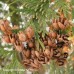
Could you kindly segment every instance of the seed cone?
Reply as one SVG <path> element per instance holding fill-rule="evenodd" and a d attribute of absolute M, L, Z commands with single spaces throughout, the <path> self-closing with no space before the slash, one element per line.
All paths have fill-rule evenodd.
<path fill-rule="evenodd" d="M 37 51 L 35 51 L 36 58 L 37 56 L 39 58 L 40 57 L 40 53 Z"/>
<path fill-rule="evenodd" d="M 19 52 L 23 52 L 22 51 L 24 47 L 22 43 L 18 41 L 16 41 L 14 45 L 16 50 Z"/>
<path fill-rule="evenodd" d="M 57 23 L 54 23 L 52 24 L 54 29 L 57 30 L 59 30 L 59 27 Z"/>
<path fill-rule="evenodd" d="M 12 44 L 14 44 L 16 40 L 15 35 L 16 34 L 11 34 L 10 36 L 10 40 Z"/>
<path fill-rule="evenodd" d="M 34 45 L 33 42 L 30 41 L 28 44 L 28 45 L 31 49 Z"/>
<path fill-rule="evenodd" d="M 51 40 L 48 40 L 48 45 L 50 46 L 54 45 L 53 44 Z"/>
<path fill-rule="evenodd" d="M 45 49 L 44 54 L 46 56 L 50 56 L 50 50 L 49 49 Z"/>
<path fill-rule="evenodd" d="M 30 50 L 26 50 L 25 55 L 28 59 L 29 58 L 31 53 Z"/>
<path fill-rule="evenodd" d="M 31 39 L 34 35 L 34 31 L 32 27 L 28 27 L 25 31 L 28 38 Z"/>
<path fill-rule="evenodd" d="M 48 42 L 46 40 L 43 42 L 46 47 L 48 44 Z"/>
<path fill-rule="evenodd" d="M 21 61 L 25 68 L 30 70 L 32 71 L 36 70 L 35 71 L 39 70 L 42 66 L 43 64 L 47 64 L 50 63 L 50 60 L 55 60 L 58 66 L 63 66 L 67 61 L 66 62 L 68 55 L 68 51 L 69 53 L 68 48 L 69 50 L 70 41 L 68 39 L 69 36 L 66 34 L 62 33 L 62 31 L 64 31 L 69 24 L 68 20 L 65 18 L 63 14 L 60 14 L 60 17 L 58 19 L 54 19 L 51 26 L 52 28 L 51 27 L 48 33 L 46 33 L 43 37 L 42 32 L 38 32 L 39 37 L 38 44 L 36 44 L 37 40 L 35 36 L 34 35 L 34 29 L 30 26 L 25 29 L 25 31 L 20 31 L 20 32 L 16 34 L 12 32 L 12 28 L 9 26 L 9 22 L 6 20 L 0 20 L 0 28 L 4 33 L 3 40 L 8 43 L 10 43 L 14 46 L 16 51 L 20 53 L 21 53 L 21 55 L 19 54 L 21 57 L 22 58 Z"/>
<path fill-rule="evenodd" d="M 27 39 L 26 34 L 25 36 L 24 32 L 19 32 L 18 35 L 19 39 L 21 42 L 25 42 Z"/>
<path fill-rule="evenodd" d="M 4 33 L 6 30 L 3 24 L 2 26 L 1 24 L 0 28 Z"/>
<path fill-rule="evenodd" d="M 60 22 L 58 22 L 58 25 L 61 30 L 64 30 L 65 28 L 65 26 Z"/>
<path fill-rule="evenodd" d="M 51 36 L 52 34 L 52 38 L 57 38 L 57 33 L 56 32 L 52 32 Z"/>
<path fill-rule="evenodd" d="M 4 35 L 3 37 L 3 41 L 8 42 L 6 43 L 10 43 L 10 39 L 8 35 Z"/>

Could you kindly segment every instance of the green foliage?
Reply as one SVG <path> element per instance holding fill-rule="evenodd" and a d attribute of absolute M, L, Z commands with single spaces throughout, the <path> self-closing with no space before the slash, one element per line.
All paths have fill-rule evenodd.
<path fill-rule="evenodd" d="M 16 51 L 12 51 L 12 58 L 11 62 L 7 65 L 4 66 L 6 67 L 3 67 L 0 71 L 2 74 L 24 74 L 25 72 L 25 70 L 21 63 L 19 62 L 17 58 Z M 7 72 L 7 70 L 8 70 L 8 71 Z"/>
<path fill-rule="evenodd" d="M 2 8 L 2 4 L 0 4 L 0 12 L 4 14 L 5 18 L 10 17 L 11 19 L 12 24 L 15 25 L 22 25 L 21 21 L 22 22 L 24 22 L 24 19 L 26 19 L 21 17 L 21 16 L 25 16 L 30 15 L 27 18 L 30 20 L 28 21 L 27 22 L 25 26 L 25 24 L 18 30 L 13 30 L 14 33 L 16 33 L 21 30 L 23 30 L 27 27 L 31 25 L 34 29 L 35 30 L 35 34 L 36 38 L 41 45 L 43 49 L 44 49 L 44 48 L 43 44 L 39 38 L 38 33 L 41 33 L 41 31 L 43 36 L 47 33 L 46 30 L 46 26 L 49 26 L 49 23 L 46 22 L 50 22 L 50 19 L 56 18 L 58 17 L 57 12 L 54 11 L 60 8 L 62 10 L 63 10 L 64 13 L 67 18 L 69 11 L 69 7 L 70 5 L 66 2 L 64 1 L 66 0 L 55 0 L 55 2 L 52 6 L 50 0 L 0 0 L 1 2 L 5 3 L 9 6 L 9 10 L 7 11 L 3 10 Z M 13 46 L 4 46 L 4 47 L 0 45 L 0 54 L 4 59 L 5 57 L 5 62 L 10 56 L 12 56 L 12 60 L 11 61 L 8 65 L 4 66 L 5 69 L 24 69 L 20 63 L 17 58 L 17 57 L 16 53 L 17 54 L 14 50 L 10 51 L 4 50 L 5 47 L 11 48 Z M 65 67 L 59 67 L 55 66 L 54 61 L 52 61 L 49 67 L 48 67 L 50 71 L 49 74 L 74 74 L 74 66 L 72 66 L 72 62 L 73 64 L 72 60 L 71 62 L 69 61 L 65 69 Z M 12 71 L 7 72 L 0 70 L 0 73 L 3 74 L 24 74 L 24 72 L 20 71 L 22 72 L 18 71 L 19 72 L 15 71 L 11 72 Z M 72 11 L 72 16 L 74 19 L 74 8 Z M 71 5 L 74 5 L 74 0 L 71 0 Z M 72 29 L 73 33 L 74 31 L 74 26 Z M 3 62 L 4 60 L 0 61 Z M 19 8 L 22 7 L 22 9 Z M 23 14 L 20 14 L 21 13 Z"/>

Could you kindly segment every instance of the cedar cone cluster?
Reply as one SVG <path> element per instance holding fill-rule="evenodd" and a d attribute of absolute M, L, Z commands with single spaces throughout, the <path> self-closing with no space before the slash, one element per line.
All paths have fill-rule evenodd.
<path fill-rule="evenodd" d="M 36 50 L 37 49 L 35 36 L 34 33 L 34 29 L 30 26 L 23 31 L 18 32 L 20 33 L 15 34 L 12 32 L 12 28 L 9 26 L 9 22 L 6 20 L 0 20 L 0 28 L 3 33 L 3 37 L 2 38 L 5 42 L 9 43 L 13 43 L 12 44 L 15 48 L 16 51 L 18 51 L 21 57 L 21 61 L 22 63 L 25 67 L 26 68 L 30 70 L 39 70 L 43 64 L 47 64 L 51 61 L 49 60 L 54 60 L 57 64 L 57 65 L 61 66 L 65 64 L 67 61 L 66 62 L 68 55 L 68 51 L 66 51 L 69 47 L 70 43 L 68 39 L 69 35 L 67 34 L 60 33 L 60 31 L 65 30 L 69 25 L 69 23 L 67 19 L 63 17 L 59 17 L 58 19 L 54 19 L 51 26 L 50 27 L 50 31 L 43 37 L 42 38 L 42 33 L 39 34 L 39 38 L 44 45 L 45 49 L 42 48 L 40 44 L 39 43 L 39 48 L 40 49 Z M 24 46 L 24 42 L 26 42 L 26 46 Z"/>

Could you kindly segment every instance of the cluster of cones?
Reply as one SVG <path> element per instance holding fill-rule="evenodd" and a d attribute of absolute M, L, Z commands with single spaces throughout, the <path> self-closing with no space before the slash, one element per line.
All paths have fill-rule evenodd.
<path fill-rule="evenodd" d="M 67 19 L 65 18 L 59 17 L 59 19 L 54 19 L 52 23 L 51 28 L 54 28 L 49 30 L 51 31 L 49 31 L 43 38 L 41 33 L 40 32 L 39 37 L 39 38 L 43 44 L 45 48 L 44 50 L 39 43 L 39 46 L 38 44 L 39 49 L 37 50 L 36 51 L 37 47 L 36 40 L 35 38 L 34 29 L 30 26 L 23 31 L 18 32 L 20 33 L 15 34 L 12 32 L 12 28 L 9 26 L 9 22 L 6 20 L 0 20 L 0 28 L 1 30 L 4 34 L 2 38 L 5 42 L 10 43 L 12 43 L 15 48 L 15 50 L 19 52 L 22 59 L 21 61 L 22 63 L 25 67 L 26 68 L 32 70 L 37 70 L 41 68 L 43 64 L 47 64 L 51 61 L 49 60 L 53 60 L 60 66 L 64 65 L 67 61 L 66 62 L 68 55 L 68 51 L 70 43 L 68 39 L 69 35 L 61 33 L 63 34 L 60 34 L 61 29 L 62 30 L 64 30 L 68 27 L 69 23 Z M 26 46 L 24 46 L 24 42 L 26 42 Z"/>

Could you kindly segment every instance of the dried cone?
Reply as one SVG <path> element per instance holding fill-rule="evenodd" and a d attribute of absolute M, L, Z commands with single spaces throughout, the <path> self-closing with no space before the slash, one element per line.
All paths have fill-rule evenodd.
<path fill-rule="evenodd" d="M 46 56 L 45 59 L 45 64 L 48 64 L 50 59 Z"/>
<path fill-rule="evenodd" d="M 15 42 L 15 38 L 10 38 L 10 41 L 13 45 Z"/>
<path fill-rule="evenodd" d="M 59 30 L 59 27 L 57 23 L 54 23 L 52 24 L 54 29 L 57 30 Z"/>
<path fill-rule="evenodd" d="M 57 33 L 56 32 L 52 32 L 52 34 L 51 32 L 52 38 L 57 38 Z"/>
<path fill-rule="evenodd" d="M 44 42 L 43 40 L 44 45 L 47 46 L 48 44 L 49 43 L 45 40 Z"/>
<path fill-rule="evenodd" d="M 39 58 L 40 57 L 40 53 L 37 51 L 35 51 L 36 58 L 37 56 Z"/>
<path fill-rule="evenodd" d="M 48 36 L 51 38 L 52 37 L 52 33 L 50 32 L 49 31 Z"/>
<path fill-rule="evenodd" d="M 63 41 L 63 38 L 59 35 L 57 35 L 57 39 L 59 42 Z"/>
<path fill-rule="evenodd" d="M 35 55 L 35 50 L 33 48 L 31 51 L 32 56 L 33 55 Z"/>
<path fill-rule="evenodd" d="M 21 42 L 25 42 L 27 39 L 26 34 L 25 36 L 24 32 L 19 32 L 18 35 L 19 39 Z"/>
<path fill-rule="evenodd" d="M 39 57 L 38 60 L 41 64 L 46 64 L 45 61 L 45 56 L 43 55 Z"/>
<path fill-rule="evenodd" d="M 65 28 L 64 24 L 63 24 L 60 22 L 58 22 L 58 25 L 61 30 L 64 30 Z"/>
<path fill-rule="evenodd" d="M 31 48 L 33 48 L 34 45 L 32 41 L 30 41 L 29 43 L 28 41 L 28 46 Z"/>
<path fill-rule="evenodd" d="M 3 41 L 8 42 L 6 43 L 10 43 L 10 39 L 8 35 L 4 35 L 3 37 Z"/>
<path fill-rule="evenodd" d="M 6 31 L 4 25 L 1 25 L 0 28 L 4 33 Z"/>
<path fill-rule="evenodd" d="M 0 26 L 5 23 L 4 22 L 3 20 L 0 20 Z"/>
<path fill-rule="evenodd" d="M 5 29 L 11 31 L 12 29 L 9 25 L 9 21 L 8 20 L 4 20 L 4 25 Z"/>
<path fill-rule="evenodd" d="M 56 43 L 53 43 L 52 47 L 57 47 Z"/>
<path fill-rule="evenodd" d="M 60 17 L 63 18 L 64 18 L 64 16 L 63 11 L 61 14 L 60 12 Z"/>
<path fill-rule="evenodd" d="M 4 32 L 5 32 L 4 21 L 2 20 L 0 20 L 0 29 Z"/>
<path fill-rule="evenodd" d="M 67 59 L 68 55 L 68 53 L 66 52 L 63 53 L 63 58 L 66 59 Z"/>
<path fill-rule="evenodd" d="M 34 31 L 32 27 L 28 27 L 25 31 L 26 34 L 29 39 L 31 39 L 34 35 Z"/>
<path fill-rule="evenodd" d="M 12 31 L 8 29 L 8 31 L 7 29 L 4 33 L 8 35 L 12 34 Z"/>
<path fill-rule="evenodd" d="M 27 58 L 29 58 L 31 56 L 31 52 L 28 48 L 25 52 L 26 59 Z"/>
<path fill-rule="evenodd" d="M 12 33 L 11 30 L 12 30 L 10 26 L 9 25 L 9 21 L 7 20 L 2 20 L 3 22 L 1 24 L 1 29 L 4 33 L 11 34 Z"/>
<path fill-rule="evenodd" d="M 7 20 L 3 20 L 5 25 L 5 26 L 9 26 L 9 21 Z"/>
<path fill-rule="evenodd" d="M 53 46 L 53 42 L 49 39 L 48 41 L 48 45 L 51 46 Z"/>
<path fill-rule="evenodd" d="M 10 36 L 10 40 L 12 44 L 14 44 L 16 40 L 15 35 L 16 34 L 11 34 Z"/>
<path fill-rule="evenodd" d="M 52 58 L 54 50 L 51 48 L 50 57 L 51 58 Z"/>
<path fill-rule="evenodd" d="M 14 44 L 15 48 L 18 52 L 22 52 L 23 54 L 22 53 L 23 57 L 23 63 L 27 69 L 37 70 L 43 65 L 41 64 L 45 64 L 49 62 L 50 58 L 53 58 L 54 56 L 54 60 L 55 58 L 59 66 L 61 66 L 65 64 L 66 59 L 68 56 L 67 52 L 69 52 L 68 49 L 68 47 L 67 46 L 63 46 L 62 44 L 63 50 L 61 51 L 62 50 L 58 50 L 58 46 L 59 48 L 58 44 L 61 44 L 61 42 L 64 41 L 62 40 L 67 38 L 64 38 L 60 35 L 59 34 L 57 35 L 58 34 L 54 31 L 50 32 L 47 37 L 47 34 L 46 37 L 42 38 L 41 34 L 40 36 L 41 40 L 43 40 L 44 45 L 49 47 L 50 45 L 51 50 L 48 48 L 47 47 L 44 51 L 40 52 L 36 50 L 33 49 L 34 45 L 34 43 L 30 40 L 33 38 L 34 34 L 34 30 L 30 25 L 25 31 L 25 35 L 24 32 L 19 32 L 18 35 L 18 39 L 19 37 L 18 41 L 15 36 L 11 31 L 12 30 L 10 26 L 9 27 L 9 22 L 6 20 L 2 21 L 4 20 L 0 20 L 0 28 L 3 32 L 8 33 L 8 34 L 3 37 L 3 38 L 5 42 Z M 64 30 L 67 24 L 68 24 L 68 20 L 64 19 L 64 15 L 60 13 L 60 18 L 57 22 L 56 18 L 53 22 L 52 27 L 56 30 Z M 28 44 L 27 49 L 24 49 L 24 45 L 21 43 L 24 42 L 27 41 Z M 57 44 L 57 48 L 55 51 L 54 49 L 56 46 Z M 57 43 L 55 43 L 55 38 L 57 41 Z M 9 37 L 10 33 L 11 35 L 9 39 Z M 60 57 L 62 56 L 63 58 Z M 53 30 L 52 28 L 51 30 Z"/>
<path fill-rule="evenodd" d="M 66 26 L 69 26 L 69 23 L 67 19 L 64 21 L 64 25 Z"/>
<path fill-rule="evenodd" d="M 68 62 L 65 60 L 61 59 L 59 60 L 58 58 L 57 62 L 56 62 L 58 66 L 62 66 L 66 64 Z"/>
<path fill-rule="evenodd" d="M 34 59 L 34 64 L 40 68 L 41 66 L 41 65 L 37 59 Z"/>
<path fill-rule="evenodd" d="M 35 52 L 35 50 L 33 48 L 31 51 L 31 57 L 34 58 L 36 57 Z"/>
<path fill-rule="evenodd" d="M 15 48 L 18 52 L 22 52 L 23 48 L 24 50 L 24 45 L 21 43 L 17 41 L 16 41 L 15 45 L 14 43 Z"/>
<path fill-rule="evenodd" d="M 64 65 L 64 61 L 59 60 L 58 62 L 57 60 L 57 65 L 60 66 Z"/>
<path fill-rule="evenodd" d="M 12 28 L 8 25 L 10 24 L 6 25 L 5 23 L 4 27 L 5 25 L 6 32 L 8 35 L 12 34 Z"/>
<path fill-rule="evenodd" d="M 46 56 L 50 56 L 50 50 L 49 49 L 45 49 L 44 54 Z"/>
<path fill-rule="evenodd" d="M 54 19 L 52 25 L 55 30 L 59 30 L 59 25 L 58 27 L 57 21 L 58 20 Z"/>
<path fill-rule="evenodd" d="M 56 58 L 60 57 L 61 54 L 59 50 L 55 49 L 57 50 L 53 50 L 53 57 Z"/>
<path fill-rule="evenodd" d="M 64 46 L 63 48 L 63 52 L 67 52 L 68 53 L 70 51 L 68 46 Z"/>
<path fill-rule="evenodd" d="M 26 65 L 26 64 L 30 64 L 31 61 L 30 60 L 25 58 L 22 62 L 22 63 Z"/>
<path fill-rule="evenodd" d="M 38 67 L 35 63 L 31 62 L 31 65 L 30 65 L 32 68 L 39 69 L 39 65 Z"/>

